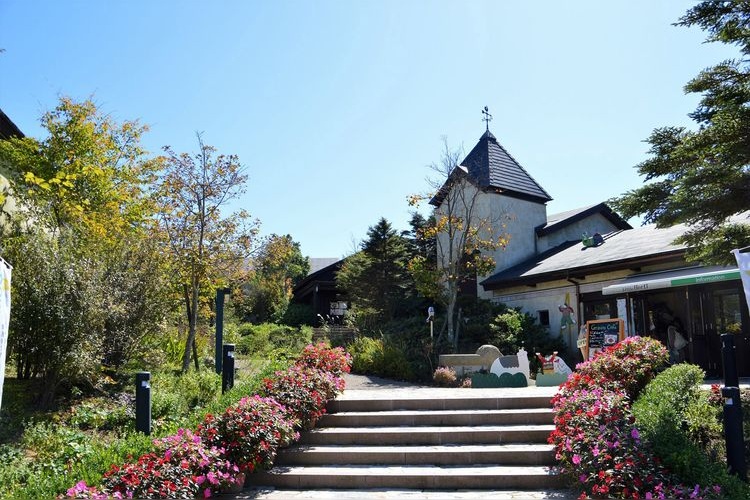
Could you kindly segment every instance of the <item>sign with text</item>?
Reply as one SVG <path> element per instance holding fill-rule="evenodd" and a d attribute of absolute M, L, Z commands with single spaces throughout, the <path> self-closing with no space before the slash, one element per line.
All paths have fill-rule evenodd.
<path fill-rule="evenodd" d="M 596 353 L 613 346 L 625 338 L 624 321 L 620 318 L 611 319 L 595 320 L 586 322 L 586 352 L 584 356 L 585 359 L 592 359 Z"/>
<path fill-rule="evenodd" d="M 3 384 L 5 372 L 5 368 L 7 341 L 10 315 L 11 273 L 11 269 L 0 257 L 0 405 L 2 400 Z"/>

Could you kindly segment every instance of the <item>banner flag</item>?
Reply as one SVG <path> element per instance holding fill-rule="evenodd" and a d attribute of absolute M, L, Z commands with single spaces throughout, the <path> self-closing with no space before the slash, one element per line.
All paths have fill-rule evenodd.
<path fill-rule="evenodd" d="M 750 308 L 750 252 L 744 252 L 744 253 L 737 249 L 731 251 L 734 255 L 741 274 L 741 280 L 743 285 L 745 297 L 749 310 Z"/>
<path fill-rule="evenodd" d="M 3 385 L 5 374 L 6 351 L 10 317 L 11 295 L 11 269 L 0 257 L 0 408 L 2 404 Z"/>

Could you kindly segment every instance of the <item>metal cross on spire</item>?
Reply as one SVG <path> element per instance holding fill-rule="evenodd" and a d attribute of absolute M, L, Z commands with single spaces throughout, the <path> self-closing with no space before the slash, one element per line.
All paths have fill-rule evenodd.
<path fill-rule="evenodd" d="M 483 110 L 482 109 L 482 114 L 485 116 L 481 119 L 486 122 L 486 130 L 489 131 L 489 123 L 492 119 L 492 115 L 490 114 L 488 110 L 488 106 L 485 106 Z"/>

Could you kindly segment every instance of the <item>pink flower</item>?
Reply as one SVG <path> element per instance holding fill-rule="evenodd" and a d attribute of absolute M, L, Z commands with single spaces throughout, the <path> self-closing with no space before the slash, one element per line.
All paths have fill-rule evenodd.
<path fill-rule="evenodd" d="M 206 488 L 203 493 L 204 498 L 208 498 L 211 497 L 211 492 L 210 488 Z"/>
<path fill-rule="evenodd" d="M 576 465 L 579 465 L 581 462 L 581 458 L 578 454 L 574 454 L 572 458 L 572 462 Z"/>

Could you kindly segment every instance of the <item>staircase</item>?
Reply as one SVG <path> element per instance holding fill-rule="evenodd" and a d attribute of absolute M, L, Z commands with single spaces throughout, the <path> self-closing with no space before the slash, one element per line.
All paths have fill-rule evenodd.
<path fill-rule="evenodd" d="M 545 440 L 553 429 L 553 416 L 549 401 L 555 389 L 530 387 L 526 389 L 444 389 L 422 388 L 385 391 L 348 391 L 329 404 L 328 411 L 314 430 L 304 433 L 298 445 L 280 451 L 273 469 L 248 478 L 254 486 L 269 486 L 279 490 L 358 490 L 391 489 L 429 491 L 462 490 L 553 490 L 564 487 L 560 477 L 550 468 L 554 463 L 554 450 Z"/>

